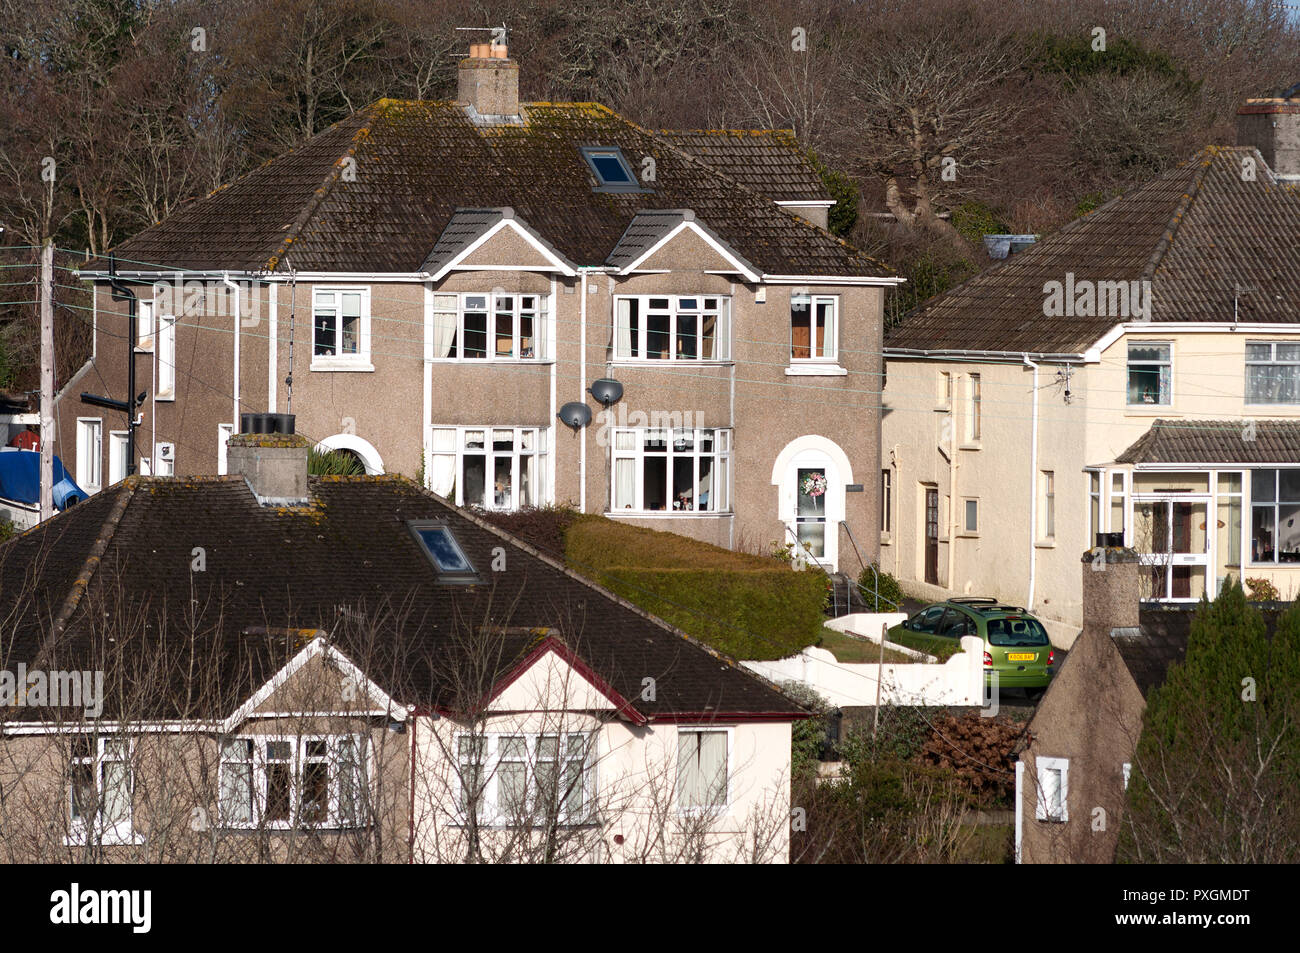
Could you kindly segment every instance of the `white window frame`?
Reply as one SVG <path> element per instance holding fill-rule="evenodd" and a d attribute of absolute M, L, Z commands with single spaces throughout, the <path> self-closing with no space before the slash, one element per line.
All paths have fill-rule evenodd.
<path fill-rule="evenodd" d="M 1126 791 L 1129 785 L 1131 774 L 1131 763 L 1127 762 L 1122 764 L 1123 789 Z"/>
<path fill-rule="evenodd" d="M 733 780 L 734 738 L 733 729 L 728 727 L 719 728 L 703 726 L 679 726 L 677 736 L 678 745 L 672 769 L 677 790 L 674 799 L 677 813 L 683 815 L 693 815 L 715 813 L 725 813 L 732 805 L 733 792 L 732 787 Z M 725 736 L 726 752 L 723 768 L 724 777 L 720 792 L 722 797 L 721 802 L 702 805 L 683 804 L 686 791 L 681 778 L 681 747 L 686 735 L 720 734 Z"/>
<path fill-rule="evenodd" d="M 667 515 L 675 517 L 697 515 L 712 516 L 732 513 L 732 431 L 728 428 L 642 428 L 612 428 L 610 487 L 610 515 Z M 645 504 L 645 464 L 647 457 L 664 459 L 667 481 L 664 509 L 646 509 Z M 691 509 L 675 509 L 672 504 L 680 499 L 681 491 L 672 484 L 674 461 L 688 456 L 693 462 Z M 714 461 L 712 470 L 713 482 L 709 509 L 698 509 L 694 494 L 699 489 L 701 461 L 710 458 Z M 632 460 L 634 470 L 631 500 L 624 498 L 618 489 L 619 462 Z M 646 451 L 646 443 L 651 434 L 664 434 L 665 452 Z M 691 433 L 692 450 L 676 450 L 676 444 L 681 441 L 677 434 Z M 713 451 L 701 451 L 702 434 L 713 434 Z M 712 506 L 718 496 L 723 496 L 724 507 Z"/>
<path fill-rule="evenodd" d="M 155 444 L 154 457 L 156 464 L 156 476 L 173 476 L 175 472 L 175 444 L 170 442 L 159 442 Z M 163 451 L 163 447 L 169 447 L 171 459 L 165 459 Z"/>
<path fill-rule="evenodd" d="M 542 363 L 550 361 L 550 295 L 530 292 L 435 292 L 433 293 L 432 314 L 435 353 L 431 359 L 436 362 L 475 364 L 488 363 Z M 465 356 L 465 314 L 469 313 L 486 313 L 484 352 L 481 356 Z M 496 317 L 510 313 L 512 319 L 510 355 L 498 356 L 496 346 Z M 533 354 L 523 357 L 522 317 L 531 314 L 533 318 Z M 443 329 L 454 321 L 454 335 L 447 345 L 455 348 L 456 355 L 443 357 L 436 354 Z M 499 299 L 512 298 L 510 310 L 501 309 Z M 524 298 L 535 298 L 535 307 L 530 309 L 524 307 Z M 468 307 L 472 299 L 483 299 L 483 307 Z"/>
<path fill-rule="evenodd" d="M 969 497 L 962 497 L 962 510 L 961 535 L 969 537 L 977 537 L 980 531 L 979 498 Z M 972 529 L 969 524 L 970 508 L 973 503 L 975 507 L 975 525 Z"/>
<path fill-rule="evenodd" d="M 1290 361 L 1280 361 L 1277 357 L 1277 347 L 1282 346 L 1296 347 L 1296 342 L 1283 340 L 1279 341 L 1249 340 L 1246 343 L 1244 403 L 1249 406 L 1274 407 L 1293 407 L 1300 406 L 1300 383 L 1296 388 L 1296 400 L 1259 401 L 1251 399 L 1251 385 L 1252 369 L 1295 367 L 1300 376 L 1300 360 Z M 1248 350 L 1252 347 L 1269 347 L 1270 355 L 1268 360 L 1250 359 Z"/>
<path fill-rule="evenodd" d="M 1248 567 L 1289 567 L 1297 564 L 1280 561 L 1280 525 L 1283 506 L 1295 506 L 1298 501 L 1293 499 L 1281 500 L 1281 474 L 1285 472 L 1296 473 L 1297 467 L 1261 467 L 1243 471 L 1243 532 L 1244 540 L 1243 557 Z M 1267 509 L 1272 512 L 1273 522 L 1272 560 L 1256 560 L 1254 542 L 1254 514 L 1257 509 Z M 1256 500 L 1254 494 L 1254 478 L 1257 473 L 1273 473 L 1272 501 Z M 1248 513 L 1244 502 L 1247 497 L 1250 501 Z M 1217 497 L 1217 485 L 1215 491 Z"/>
<path fill-rule="evenodd" d="M 1036 760 L 1036 771 L 1037 779 L 1035 816 L 1037 820 L 1063 823 L 1068 822 L 1068 781 L 1069 759 L 1065 758 L 1039 756 Z M 1049 804 L 1047 800 L 1048 776 L 1051 771 L 1059 771 L 1059 804 Z"/>
<path fill-rule="evenodd" d="M 881 532 L 887 534 L 892 533 L 892 498 L 893 494 L 892 473 L 891 468 L 881 468 Z"/>
<path fill-rule="evenodd" d="M 125 478 L 127 474 L 130 453 L 129 436 L 129 431 L 110 431 L 108 456 L 109 470 L 109 486 L 113 485 Z M 119 453 L 125 454 L 119 457 Z"/>
<path fill-rule="evenodd" d="M 311 307 L 311 359 L 310 370 L 315 371 L 374 371 L 371 361 L 371 289 L 367 286 L 319 285 L 312 288 Z M 317 307 L 318 297 L 332 296 L 336 322 L 332 354 L 317 354 Z M 359 294 L 359 328 L 357 338 L 357 353 L 342 354 L 343 335 L 342 294 Z"/>
<path fill-rule="evenodd" d="M 77 459 L 76 464 L 77 484 L 88 492 L 98 491 L 102 486 L 103 449 L 102 445 L 103 419 L 98 417 L 77 417 Z"/>
<path fill-rule="evenodd" d="M 69 775 L 66 785 L 66 803 L 69 824 L 64 846 L 81 846 L 89 844 L 141 844 L 144 838 L 133 830 L 134 803 L 134 741 L 117 736 L 73 736 L 72 745 L 89 744 L 93 750 L 89 755 L 79 755 L 74 748 L 69 761 Z M 124 763 L 126 784 L 125 818 L 115 822 L 107 822 L 103 817 L 103 809 L 106 799 L 106 765 Z M 89 766 L 95 787 L 94 816 L 76 817 L 75 771 Z"/>
<path fill-rule="evenodd" d="M 367 735 L 362 733 L 288 735 L 278 734 L 244 734 L 219 738 L 218 824 L 225 829 L 287 829 L 335 830 L 363 828 L 371 822 L 366 811 L 371 795 L 370 779 L 374 777 L 373 748 Z M 303 789 L 303 769 L 306 764 L 323 763 L 308 757 L 307 744 L 323 741 L 327 744 L 326 762 L 331 768 L 327 784 L 328 807 L 323 821 L 311 821 L 301 816 Z M 246 821 L 229 819 L 225 797 L 227 786 L 227 769 L 229 765 L 250 766 L 253 781 L 251 819 Z M 286 819 L 266 819 L 268 795 L 269 765 L 274 762 L 290 764 L 289 809 L 290 817 Z M 353 764 L 360 770 L 354 776 L 357 802 L 350 818 L 341 814 L 340 786 L 343 778 L 337 771 L 340 760 L 339 752 L 344 741 L 352 742 L 353 752 L 362 752 Z M 228 757 L 228 744 L 252 742 L 252 759 L 248 760 Z M 290 745 L 290 758 L 285 762 L 268 757 L 267 746 L 271 743 L 286 743 Z"/>
<path fill-rule="evenodd" d="M 808 365 L 825 365 L 838 366 L 839 362 L 838 335 L 840 326 L 839 301 L 838 295 L 796 293 L 791 295 L 790 334 L 789 356 L 791 366 Z M 810 337 L 808 347 L 809 357 L 795 357 L 793 334 L 795 303 L 807 301 L 809 312 L 809 327 Z M 822 354 L 817 353 L 817 309 L 822 304 L 830 304 L 830 324 L 829 333 L 824 333 Z"/>
<path fill-rule="evenodd" d="M 156 337 L 155 359 L 157 366 L 157 390 L 154 400 L 163 401 L 174 401 L 176 396 L 176 316 L 172 314 L 159 316 Z"/>
<path fill-rule="evenodd" d="M 222 423 L 218 425 L 218 475 L 227 475 L 229 467 L 228 458 L 228 447 L 230 439 L 235 433 L 235 424 Z"/>
<path fill-rule="evenodd" d="M 969 373 L 968 378 L 968 411 L 966 425 L 966 445 L 971 446 L 978 446 L 982 439 L 982 375 L 978 373 Z"/>
<path fill-rule="evenodd" d="M 729 295 L 705 294 L 663 295 L 615 295 L 613 301 L 613 360 L 617 363 L 651 364 L 681 362 L 692 364 L 721 364 L 730 362 L 731 299 Z M 668 316 L 668 351 L 665 357 L 649 357 L 649 317 L 651 313 Z M 679 355 L 677 347 L 679 319 L 683 317 L 697 317 L 697 357 Z M 703 358 L 699 345 L 703 319 L 711 314 L 715 319 L 715 355 Z M 638 327 L 635 341 L 631 340 L 630 318 L 628 322 L 627 348 L 622 345 L 623 309 L 628 302 L 636 302 L 638 307 Z M 667 300 L 667 308 L 650 308 L 650 300 Z M 683 302 L 697 302 L 696 308 L 683 307 Z M 705 306 L 708 300 L 717 302 L 712 309 Z"/>
<path fill-rule="evenodd" d="M 137 329 L 136 352 L 148 352 L 154 349 L 154 323 L 156 311 L 156 302 L 152 299 L 138 299 L 137 304 Z"/>
<path fill-rule="evenodd" d="M 477 824 L 483 827 L 512 828 L 520 818 L 502 807 L 502 763 L 525 764 L 526 801 L 522 813 L 539 821 L 535 826 L 543 826 L 546 822 L 544 807 L 536 802 L 538 787 L 535 782 L 540 739 L 557 738 L 559 777 L 563 778 L 567 766 L 575 763 L 580 766 L 582 806 L 575 814 L 563 806 L 555 818 L 559 826 L 581 826 L 595 822 L 595 799 L 597 791 L 596 764 L 597 732 L 550 730 L 544 731 L 456 732 L 453 747 L 456 759 L 456 824 L 463 827 L 468 821 L 468 794 L 464 782 L 464 773 L 473 762 L 462 756 L 462 741 L 480 744 L 479 774 L 481 785 L 477 807 Z M 506 760 L 502 756 L 502 742 L 507 739 L 524 739 L 526 752 L 523 758 Z M 580 739 L 581 757 L 572 756 L 571 739 Z"/>
<path fill-rule="evenodd" d="M 431 429 L 431 462 L 453 459 L 451 498 L 457 506 L 478 505 L 485 509 L 506 512 L 516 511 L 525 505 L 539 506 L 549 504 L 552 500 L 548 469 L 552 428 L 503 425 L 464 426 L 434 425 Z M 484 502 L 477 504 L 465 503 L 464 468 L 466 456 L 481 456 L 485 459 L 484 486 Z M 511 483 L 507 495 L 499 502 L 494 480 L 496 470 L 494 460 L 508 457 L 511 461 Z M 535 483 L 532 503 L 521 503 L 521 481 L 526 457 L 534 457 L 533 476 Z M 510 452 L 493 450 L 493 431 L 511 431 L 513 448 Z M 480 432 L 484 435 L 482 451 L 466 449 L 467 434 Z M 439 445 L 447 443 L 447 435 L 454 433 L 454 450 L 439 449 Z M 533 434 L 533 449 L 525 450 L 523 446 L 525 433 Z M 434 492 L 445 495 L 438 487 L 430 485 Z M 432 471 L 426 479 L 434 480 Z"/>
<path fill-rule="evenodd" d="M 1037 489 L 1039 496 L 1039 504 L 1037 536 L 1039 544 L 1050 545 L 1056 542 L 1056 491 L 1055 470 L 1039 470 L 1039 485 Z"/>
<path fill-rule="evenodd" d="M 1125 403 L 1128 410 L 1144 408 L 1167 409 L 1174 405 L 1174 345 L 1172 341 L 1128 340 L 1126 344 L 1125 357 Z M 1166 401 L 1160 401 L 1158 390 L 1155 400 L 1151 402 L 1143 401 L 1133 402 L 1129 400 L 1129 378 L 1136 365 L 1138 367 L 1157 368 L 1168 366 L 1169 387 Z M 1131 351 L 1133 347 L 1146 348 L 1168 348 L 1168 360 L 1140 360 L 1135 363 L 1131 356 Z"/>

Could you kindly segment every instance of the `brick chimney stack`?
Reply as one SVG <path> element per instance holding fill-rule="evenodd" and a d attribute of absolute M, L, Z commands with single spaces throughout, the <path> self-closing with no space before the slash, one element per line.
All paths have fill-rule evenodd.
<path fill-rule="evenodd" d="M 1300 181 L 1300 93 L 1293 86 L 1289 98 L 1250 99 L 1237 111 L 1237 142 L 1239 146 L 1252 146 L 1258 149 L 1265 162 L 1277 176 L 1293 181 Z"/>
<path fill-rule="evenodd" d="M 490 122 L 517 122 L 519 118 L 519 68 L 516 62 L 508 58 L 508 51 L 505 44 L 471 44 L 469 56 L 461 61 L 458 70 L 458 100 L 470 106 L 472 119 Z"/>

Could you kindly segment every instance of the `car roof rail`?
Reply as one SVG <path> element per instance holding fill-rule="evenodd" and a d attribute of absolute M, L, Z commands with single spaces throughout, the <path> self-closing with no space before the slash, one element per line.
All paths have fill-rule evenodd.
<path fill-rule="evenodd" d="M 952 598 L 948 601 L 953 603 L 966 605 L 979 604 L 997 604 L 997 599 L 990 597 L 984 597 L 962 596 Z"/>

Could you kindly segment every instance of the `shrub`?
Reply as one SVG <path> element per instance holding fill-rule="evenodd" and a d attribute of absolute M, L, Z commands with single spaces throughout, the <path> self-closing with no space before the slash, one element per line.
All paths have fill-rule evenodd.
<path fill-rule="evenodd" d="M 944 716 L 935 719 L 930 735 L 916 757 L 921 763 L 951 770 L 961 785 L 984 805 L 1004 803 L 1010 798 L 1014 785 L 1015 748 L 1024 728 L 1003 718 L 986 718 L 977 713 L 969 713 L 961 716 Z"/>
<path fill-rule="evenodd" d="M 871 567 L 863 569 L 859 577 L 858 582 L 862 596 L 872 611 L 883 612 L 896 611 L 901 607 L 904 593 L 897 579 L 890 574 L 880 570 L 877 564 L 873 563 Z M 878 571 L 873 574 L 873 567 Z M 872 597 L 879 596 L 878 600 Z"/>
<path fill-rule="evenodd" d="M 564 559 L 566 548 L 566 534 L 569 528 L 579 516 L 576 510 L 560 506 L 528 507 L 512 512 L 487 511 L 479 514 L 482 518 L 503 530 L 512 534 L 545 553 L 556 558 Z"/>
<path fill-rule="evenodd" d="M 818 769 L 819 755 L 827 736 L 826 716 L 830 710 L 830 705 L 820 694 L 802 683 L 793 681 L 780 682 L 780 687 L 792 700 L 821 716 L 816 718 L 802 719 L 792 724 L 792 777 L 798 780 L 815 779 Z"/>
<path fill-rule="evenodd" d="M 308 472 L 313 475 L 334 476 L 363 476 L 366 472 L 364 464 L 354 453 L 342 450 L 319 450 L 313 447 L 308 450 Z"/>
<path fill-rule="evenodd" d="M 1259 577 L 1246 579 L 1246 584 L 1249 588 L 1249 597 L 1251 601 L 1277 601 L 1281 598 L 1279 590 L 1266 578 Z"/>
<path fill-rule="evenodd" d="M 7 518 L 0 518 L 0 543 L 13 538 L 18 534 L 18 530 L 14 523 Z"/>

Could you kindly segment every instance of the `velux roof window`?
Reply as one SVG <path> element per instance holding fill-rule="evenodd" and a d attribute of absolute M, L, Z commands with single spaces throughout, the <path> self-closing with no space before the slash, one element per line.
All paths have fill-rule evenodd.
<path fill-rule="evenodd" d="M 596 191 L 617 192 L 638 192 L 643 191 L 626 159 L 618 147 L 595 147 L 589 146 L 581 148 L 582 155 L 596 177 L 598 183 Z"/>
<path fill-rule="evenodd" d="M 474 584 L 482 581 L 474 567 L 465 554 L 449 525 L 442 520 L 408 521 L 407 526 L 438 572 L 440 584 Z"/>

